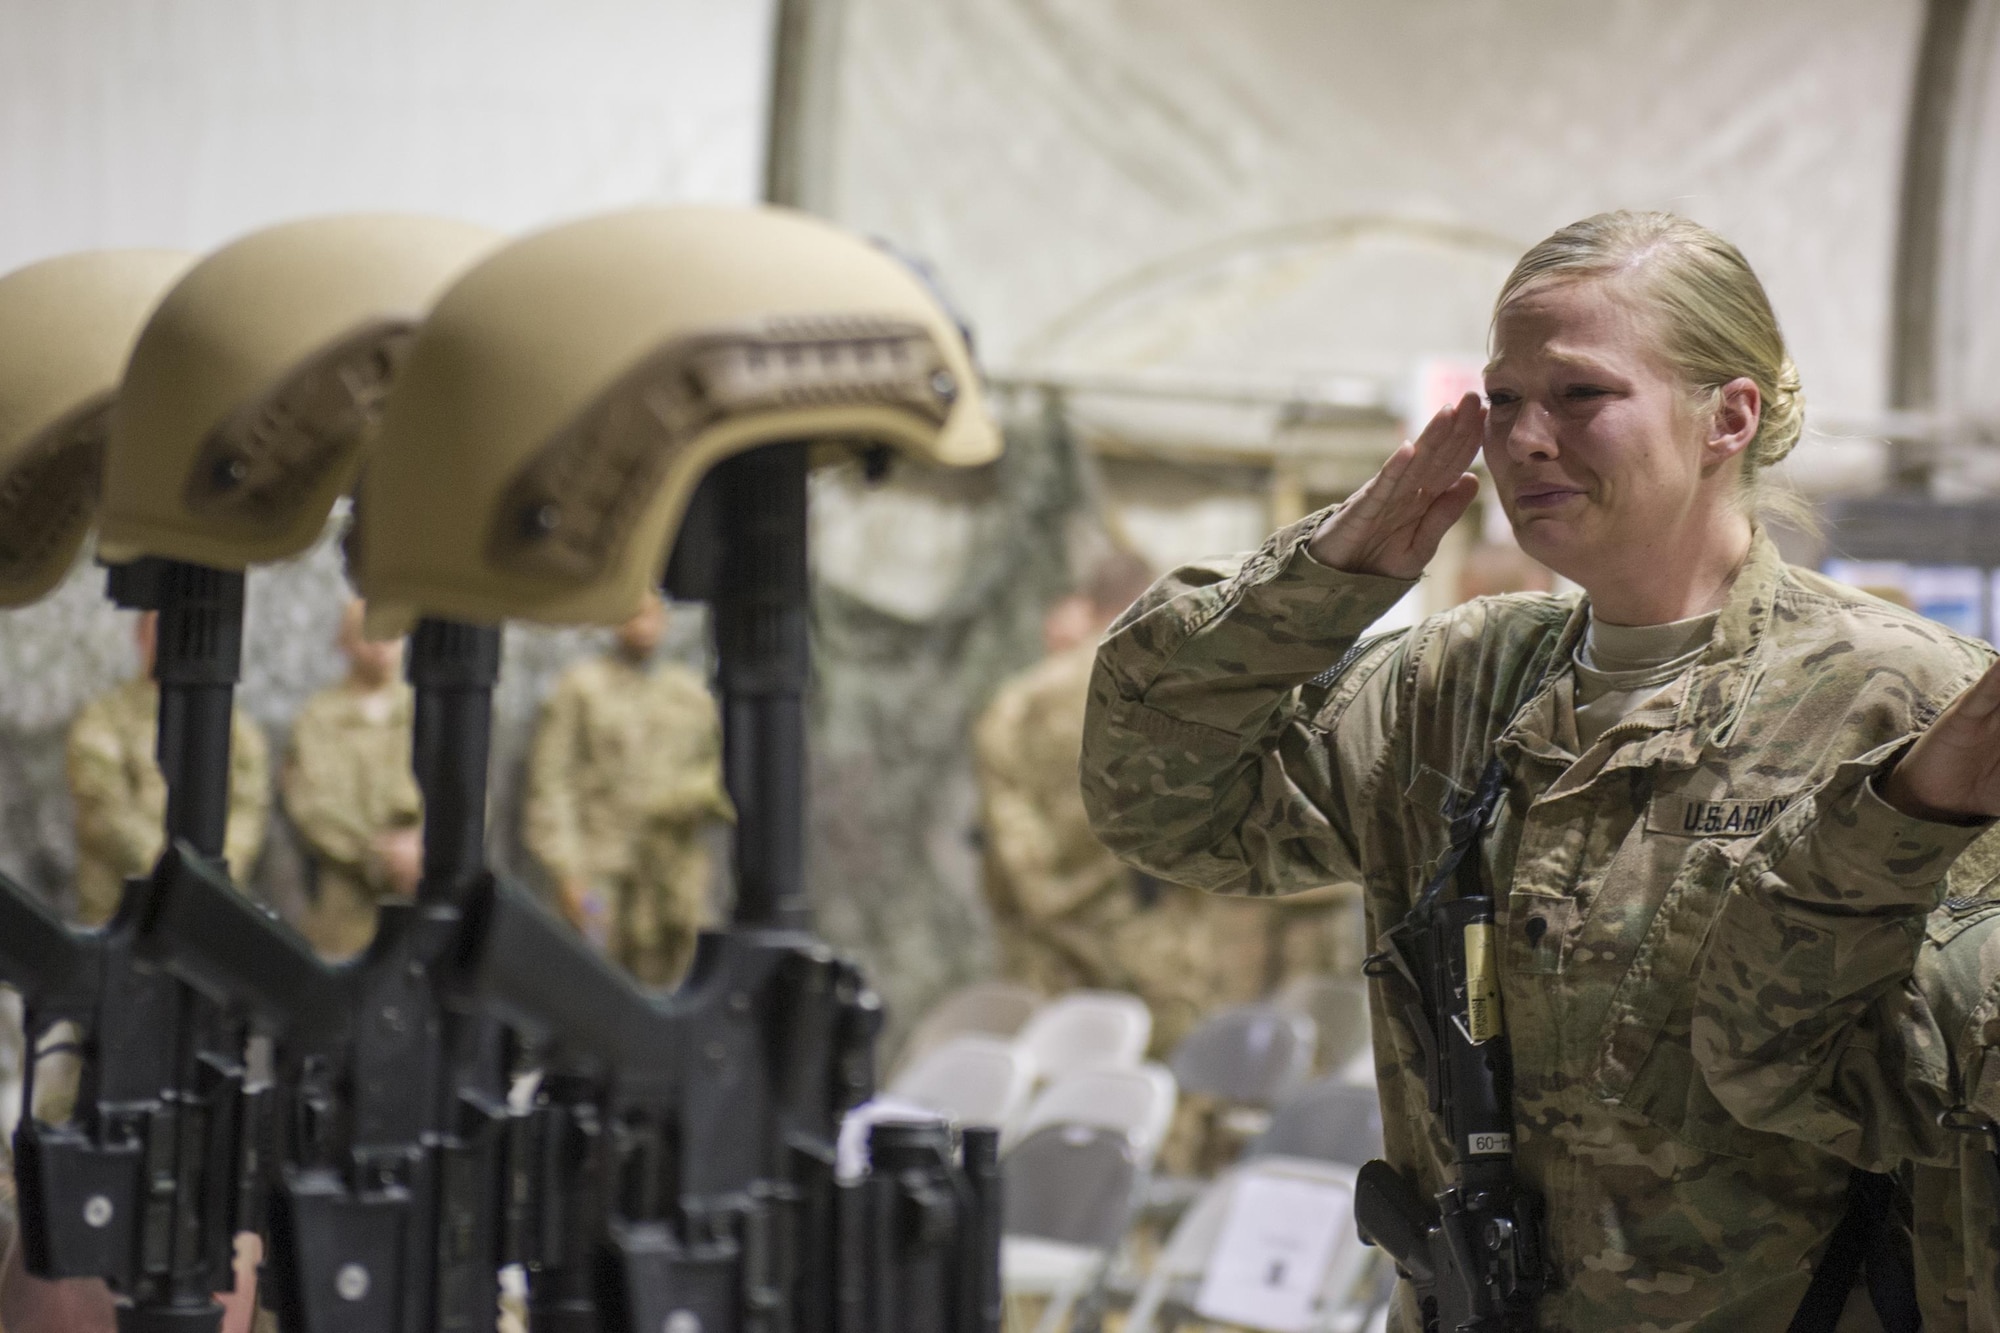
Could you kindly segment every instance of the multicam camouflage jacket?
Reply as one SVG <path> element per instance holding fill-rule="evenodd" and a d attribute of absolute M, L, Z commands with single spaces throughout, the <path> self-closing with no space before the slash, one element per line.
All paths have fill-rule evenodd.
<path fill-rule="evenodd" d="M 1994 1137 L 2000 1122 L 2000 907 L 1987 892 L 1968 895 L 1934 914 L 1917 966 L 1916 981 L 1923 1012 L 1933 1017 L 1950 1059 L 1948 1103 L 1942 1110 L 1920 1101 L 1912 1107 L 1927 1122 L 1958 1131 L 1947 1145 L 1943 1167 L 1917 1167 L 1915 1209 L 1919 1257 L 1933 1286 L 1943 1287 L 1963 1307 L 1954 1320 L 1927 1320 L 1926 1328 L 2000 1329 L 2000 1138 Z"/>
<path fill-rule="evenodd" d="M 1575 595 L 1484 598 L 1394 635 L 1356 640 L 1410 585 L 1321 567 L 1303 549 L 1323 514 L 1282 530 L 1247 561 L 1187 566 L 1164 579 L 1112 628 L 1094 675 L 1081 778 L 1096 831 L 1111 848 L 1151 873 L 1219 892 L 1270 896 L 1346 879 L 1364 883 L 1372 935 L 1397 922 L 1448 842 L 1448 809 L 1465 799 L 1491 754 L 1505 761 L 1508 785 L 1480 854 L 1498 904 L 1503 1005 L 1514 1048 L 1518 1172 L 1546 1200 L 1556 1288 L 1540 1304 L 1539 1326 L 1559 1330 L 1784 1330 L 1845 1203 L 1850 1167 L 1826 1145 L 1743 1124 L 1704 1075 L 1691 1037 L 1705 944 L 1749 857 L 1784 842 L 1762 871 L 1768 886 L 1837 884 L 1847 906 L 1899 940 L 1907 979 L 1923 920 L 1971 832 L 1903 817 L 1876 798 L 1866 780 L 1983 667 L 1978 651 L 1917 617 L 1785 564 L 1761 533 L 1735 581 L 1706 654 L 1687 675 L 1576 754 L 1570 661 L 1589 614 Z M 1449 1157 L 1428 1112 L 1416 1044 L 1380 995 L 1372 1007 L 1388 1158 L 1432 1191 Z M 1890 1083 L 1897 1066 L 1855 1064 L 1849 1076 Z M 1413 1327 L 1406 1292 L 1393 1327 Z"/>

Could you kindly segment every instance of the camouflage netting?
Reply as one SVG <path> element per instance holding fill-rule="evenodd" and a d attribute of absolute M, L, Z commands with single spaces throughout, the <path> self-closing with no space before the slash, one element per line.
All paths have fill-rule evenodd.
<path fill-rule="evenodd" d="M 1084 475 L 1068 434 L 1051 417 L 1019 421 L 1008 430 L 1008 451 L 993 468 L 978 537 L 967 554 L 964 579 L 934 615 L 922 620 L 901 616 L 821 583 L 816 611 L 818 673 L 809 872 L 821 933 L 862 962 L 888 1005 L 890 1052 L 911 1023 L 942 992 L 986 973 L 992 966 L 991 928 L 979 887 L 978 808 L 967 734 L 980 709 L 1003 678 L 1040 658 L 1042 613 L 1069 586 L 1072 549 L 1087 532 Z"/>
<path fill-rule="evenodd" d="M 1068 437 L 1036 421 L 1012 430 L 1007 459 L 980 474 L 979 516 L 962 583 L 933 615 L 911 619 L 822 581 L 816 606 L 817 654 L 810 877 L 824 935 L 863 961 L 889 1003 L 893 1036 L 938 993 L 990 967 L 990 932 L 979 895 L 975 797 L 965 739 L 971 719 L 999 679 L 1038 656 L 1041 610 L 1065 588 L 1070 532 L 1084 492 Z M 104 600 L 102 571 L 85 562 L 50 599 L 0 617 L 0 869 L 68 908 L 76 852 L 64 764 L 65 728 L 80 705 L 135 671 L 130 615 Z M 240 700 L 269 734 L 274 760 L 285 751 L 291 721 L 309 694 L 339 678 L 345 666 L 332 644 L 347 589 L 332 536 L 298 560 L 251 572 Z M 609 644 L 605 632 L 509 628 L 495 714 L 492 854 L 499 867 L 534 877 L 517 834 L 521 767 L 540 701 L 564 666 Z M 305 902 L 309 872 L 298 842 L 275 802 L 273 828 L 250 880 L 252 889 L 291 915 Z M 696 606 L 677 609 L 662 654 L 695 664 L 705 657 L 704 615 Z"/>

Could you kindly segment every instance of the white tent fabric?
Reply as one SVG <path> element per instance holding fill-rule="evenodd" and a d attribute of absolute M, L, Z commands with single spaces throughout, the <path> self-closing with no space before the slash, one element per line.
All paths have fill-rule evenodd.
<path fill-rule="evenodd" d="M 973 314 L 992 364 L 1243 373 L 1359 370 L 1424 352 L 1478 350 L 1491 291 L 1514 251 L 1561 223 L 1609 206 L 1665 207 L 1687 212 L 1737 240 L 1768 280 L 1817 407 L 1833 413 L 1871 413 L 1882 407 L 1897 192 L 1920 5 L 1911 0 L 1835 0 L 1809 5 L 1709 0 L 1550 0 L 1501 6 L 1357 0 L 1155 0 L 1145 5 L 1077 0 L 849 0 L 829 209 L 932 257 Z"/>
<path fill-rule="evenodd" d="M 613 206 L 651 200 L 752 201 L 761 188 L 772 4 L 767 0 L 576 0 L 560 5 L 541 0 L 284 0 L 0 0 L 0 271 L 65 250 L 121 244 L 206 249 L 249 228 L 294 215 L 353 209 L 433 212 L 512 230 Z"/>
<path fill-rule="evenodd" d="M 1951 139 L 1944 216 L 1939 333 L 1939 412 L 1967 420 L 1968 442 L 1987 447 L 1960 463 L 1964 473 L 1958 479 L 1987 494 L 2000 488 L 2000 459 L 1991 446 L 2000 442 L 2000 328 L 2000 4 L 1982 0 L 1973 5 L 1966 35 L 1968 53 L 1961 65 L 1960 118 Z"/>

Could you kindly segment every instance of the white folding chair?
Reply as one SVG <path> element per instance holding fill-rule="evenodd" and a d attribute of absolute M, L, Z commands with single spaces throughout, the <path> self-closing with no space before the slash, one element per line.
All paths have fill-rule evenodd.
<path fill-rule="evenodd" d="M 930 1008 L 905 1041 L 897 1063 L 899 1075 L 943 1043 L 961 1035 L 979 1034 L 1008 1038 L 1015 1036 L 1044 1002 L 1044 996 L 1030 987 L 1013 982 L 989 981 L 971 984 L 951 992 Z"/>
<path fill-rule="evenodd" d="M 1155 1062 L 1124 1068 L 1094 1068 L 1072 1073 L 1051 1083 L 1031 1102 L 1021 1126 L 1024 1137 L 1051 1125 L 1085 1125 L 1124 1133 L 1133 1146 L 1141 1172 L 1149 1169 L 1171 1126 L 1177 1099 L 1177 1088 L 1171 1071 Z"/>
<path fill-rule="evenodd" d="M 1210 1152 L 1232 1159 L 1243 1144 L 1269 1127 L 1272 1104 L 1299 1086 L 1312 1072 L 1317 1028 L 1311 1015 L 1266 1002 L 1228 1006 L 1203 1018 L 1174 1049 L 1168 1061 L 1181 1093 L 1211 1098 L 1215 1105 Z M 1200 1193 L 1207 1183 L 1203 1177 L 1163 1175 L 1149 1182 L 1147 1204 L 1148 1219 L 1164 1228 Z"/>
<path fill-rule="evenodd" d="M 1028 1058 L 1011 1042 L 998 1037 L 962 1034 L 930 1050 L 892 1079 L 887 1092 L 897 1099 L 929 1108 L 962 1125 L 989 1125 L 1002 1131 L 1003 1141 L 1011 1139 L 1028 1105 L 1036 1077 Z"/>
<path fill-rule="evenodd" d="M 1077 1071 L 1100 1067 L 1133 1066 L 1142 1058 L 1151 1034 L 1151 1013 L 1137 996 L 1111 991 L 1076 991 L 1051 1000 L 1038 1009 L 1016 1036 L 1016 1043 L 1034 1064 L 1039 1077 L 1052 1082 Z"/>
<path fill-rule="evenodd" d="M 1233 1201 L 1246 1182 L 1262 1179 L 1301 1181 L 1325 1189 L 1328 1207 L 1340 1218 L 1338 1235 L 1317 1282 L 1317 1306 L 1311 1327 L 1319 1333 L 1351 1333 L 1364 1327 L 1375 1305 L 1371 1275 L 1376 1255 L 1362 1243 L 1352 1221 L 1355 1170 L 1339 1164 L 1268 1156 L 1244 1163 L 1226 1171 L 1197 1199 L 1172 1232 L 1139 1291 L 1126 1322 L 1126 1333 L 1158 1333 L 1179 1323 L 1179 1312 L 1199 1313 L 1197 1305 L 1204 1277 L 1223 1237 Z M 1174 1312 L 1163 1325 L 1161 1316 Z"/>

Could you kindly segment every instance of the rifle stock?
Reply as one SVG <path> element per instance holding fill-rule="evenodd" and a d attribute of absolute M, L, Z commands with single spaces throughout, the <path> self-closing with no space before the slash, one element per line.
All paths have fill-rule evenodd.
<path fill-rule="evenodd" d="M 322 962 L 302 937 L 281 919 L 239 893 L 211 864 L 178 840 L 164 855 L 137 917 L 134 954 L 163 967 L 219 1007 L 244 1014 L 259 1028 L 287 1042 L 320 1046 L 335 1040 L 345 1028 L 348 1004 L 340 971 Z"/>
<path fill-rule="evenodd" d="M 25 1003 L 41 1007 L 46 1012 L 55 998 L 66 993 L 75 995 L 79 1004 L 86 1005 L 94 989 L 89 974 L 92 950 L 39 896 L 0 872 L 0 982 L 12 986 L 23 995 Z"/>
<path fill-rule="evenodd" d="M 605 1075 L 616 1069 L 622 1078 L 646 1079 L 648 1072 L 672 1063 L 668 1033 L 652 998 L 586 942 L 578 933 L 517 885 L 487 875 L 468 895 L 466 928 L 461 934 L 452 984 L 485 1005 L 531 1047 L 551 1045 L 567 1072 Z"/>

